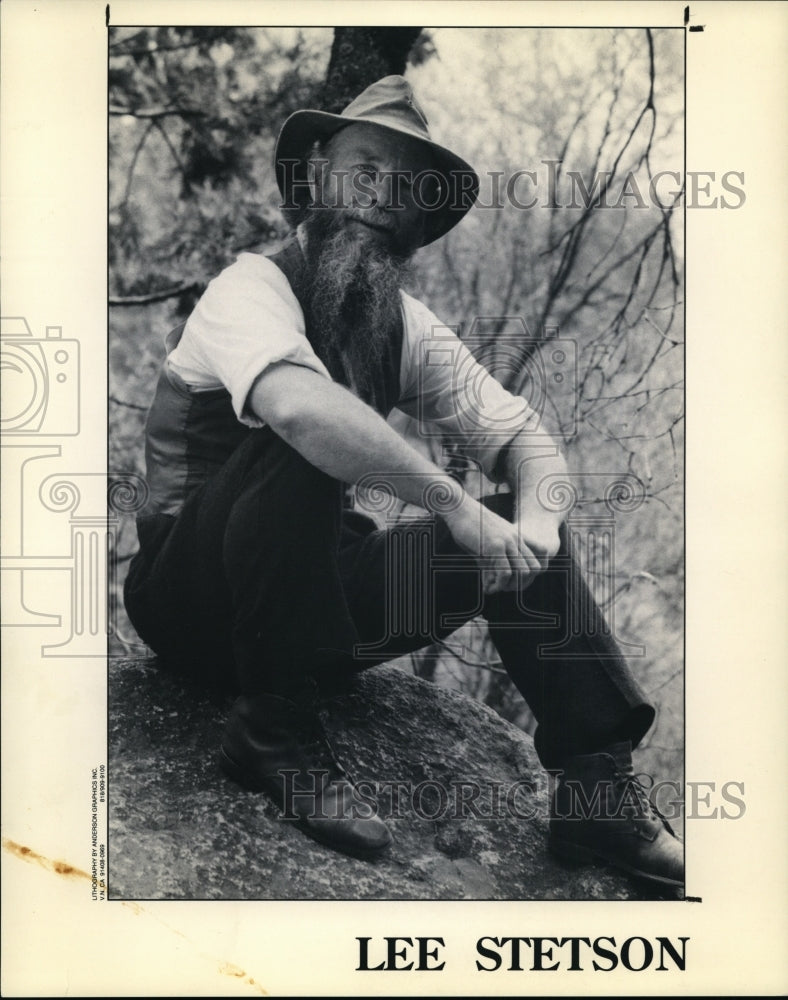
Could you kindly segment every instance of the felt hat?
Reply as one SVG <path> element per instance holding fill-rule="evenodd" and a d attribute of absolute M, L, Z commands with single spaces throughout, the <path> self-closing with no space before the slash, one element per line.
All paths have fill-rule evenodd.
<path fill-rule="evenodd" d="M 285 121 L 278 138 L 275 153 L 275 168 L 278 185 L 284 200 L 283 211 L 289 222 L 295 226 L 301 218 L 310 200 L 307 164 L 314 141 L 325 142 L 339 130 L 353 123 L 369 123 L 391 132 L 405 135 L 422 143 L 430 154 L 435 173 L 440 177 L 441 191 L 425 208 L 427 218 L 422 245 L 426 245 L 443 236 L 461 220 L 477 199 L 479 188 L 479 177 L 464 159 L 430 138 L 427 119 L 409 84 L 402 76 L 392 75 L 371 84 L 339 114 L 307 109 L 296 111 Z"/>

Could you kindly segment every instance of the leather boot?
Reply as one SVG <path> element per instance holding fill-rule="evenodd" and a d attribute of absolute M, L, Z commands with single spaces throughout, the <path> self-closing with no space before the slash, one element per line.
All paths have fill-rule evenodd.
<path fill-rule="evenodd" d="M 380 853 L 391 843 L 392 837 L 384 821 L 376 815 L 374 805 L 360 796 L 346 772 L 336 760 L 314 706 L 302 704 L 271 694 L 240 696 L 233 705 L 221 745 L 221 765 L 229 777 L 251 790 L 266 792 L 281 809 L 284 818 L 294 821 L 304 833 L 331 847 L 352 855 L 371 857 Z"/>
<path fill-rule="evenodd" d="M 603 861 L 635 875 L 666 886 L 682 887 L 684 883 L 683 843 L 650 801 L 647 789 L 633 773 L 631 748 L 629 742 L 613 744 L 598 753 L 572 757 L 566 763 L 553 797 L 550 824 L 550 849 L 564 860 L 579 862 Z"/>

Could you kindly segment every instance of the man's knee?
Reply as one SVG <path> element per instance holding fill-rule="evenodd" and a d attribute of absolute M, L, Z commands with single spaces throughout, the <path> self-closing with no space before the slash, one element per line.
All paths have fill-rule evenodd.
<path fill-rule="evenodd" d="M 249 443 L 242 480 L 228 512 L 222 539 L 224 569 L 229 578 L 235 577 L 242 567 L 252 568 L 266 562 L 281 568 L 285 562 L 304 567 L 318 563 L 338 548 L 343 484 L 320 471 L 278 436 L 270 432 Z"/>
<path fill-rule="evenodd" d="M 332 512 L 340 505 L 343 485 L 320 470 L 269 428 L 253 431 L 230 461 L 238 463 L 240 473 L 232 503 L 234 514 L 255 512 L 257 520 L 264 517 L 267 527 L 274 528 L 279 521 L 286 522 L 312 515 L 320 508 L 329 508 Z"/>
<path fill-rule="evenodd" d="M 325 482 L 338 483 L 311 463 L 270 428 L 266 427 L 252 431 L 230 459 L 230 463 L 237 463 L 240 468 L 240 476 L 244 482 L 261 480 L 272 486 L 284 482 L 293 485 L 313 486 Z"/>

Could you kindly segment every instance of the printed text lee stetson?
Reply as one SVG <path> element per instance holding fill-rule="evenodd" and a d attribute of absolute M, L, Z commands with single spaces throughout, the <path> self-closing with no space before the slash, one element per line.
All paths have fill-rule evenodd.
<path fill-rule="evenodd" d="M 475 969 L 480 972 L 575 971 L 610 972 L 620 967 L 632 972 L 653 971 L 685 971 L 687 937 L 658 936 L 652 939 L 635 935 L 619 940 L 612 936 L 588 937 L 583 936 L 559 937 L 533 935 L 513 937 L 482 936 L 475 943 Z M 357 937 L 358 972 L 401 971 L 443 971 L 450 963 L 444 937 L 427 937 L 387 936 L 378 940 L 368 937 Z"/>

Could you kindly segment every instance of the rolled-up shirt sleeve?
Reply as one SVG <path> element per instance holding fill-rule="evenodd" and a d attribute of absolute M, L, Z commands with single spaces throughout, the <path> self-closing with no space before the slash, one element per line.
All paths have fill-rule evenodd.
<path fill-rule="evenodd" d="M 493 480 L 500 478 L 495 467 L 501 449 L 523 429 L 532 425 L 536 415 L 525 399 L 509 392 L 478 362 L 452 329 L 444 324 L 421 302 L 403 294 L 406 333 L 402 373 L 402 395 L 396 406 L 408 415 L 416 419 L 420 436 L 457 442 L 463 452 L 478 460 L 486 475 Z"/>
<path fill-rule="evenodd" d="M 224 387 L 230 394 L 234 411 L 241 422 L 253 428 L 264 424 L 247 406 L 248 397 L 257 378 L 272 365 L 284 362 L 306 367 L 330 379 L 329 371 L 315 353 L 306 336 L 303 312 L 285 276 L 279 268 L 267 258 L 245 252 L 232 264 L 211 281 L 188 320 L 179 343 L 169 355 L 168 364 L 192 391 L 204 391 Z"/>

